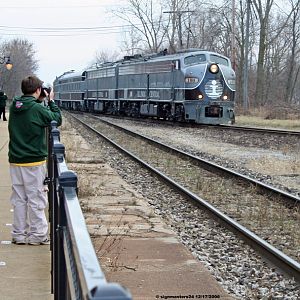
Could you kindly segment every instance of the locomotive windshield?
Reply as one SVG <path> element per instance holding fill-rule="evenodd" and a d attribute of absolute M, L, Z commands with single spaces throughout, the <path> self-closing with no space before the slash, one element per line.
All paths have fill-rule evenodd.
<path fill-rule="evenodd" d="M 211 54 L 210 57 L 210 61 L 215 63 L 227 66 L 229 66 L 229 63 L 227 59 L 216 55 Z"/>
<path fill-rule="evenodd" d="M 196 54 L 198 55 L 194 55 L 186 57 L 184 60 L 185 65 L 189 65 L 205 63 L 206 62 L 206 58 L 205 54 Z"/>

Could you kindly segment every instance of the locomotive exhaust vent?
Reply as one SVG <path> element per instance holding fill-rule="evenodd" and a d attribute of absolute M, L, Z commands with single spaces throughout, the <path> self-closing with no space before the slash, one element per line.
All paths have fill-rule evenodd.
<path fill-rule="evenodd" d="M 222 83 L 218 80 L 209 80 L 205 85 L 205 92 L 209 98 L 216 99 L 218 98 L 222 95 L 223 91 L 223 87 Z"/>

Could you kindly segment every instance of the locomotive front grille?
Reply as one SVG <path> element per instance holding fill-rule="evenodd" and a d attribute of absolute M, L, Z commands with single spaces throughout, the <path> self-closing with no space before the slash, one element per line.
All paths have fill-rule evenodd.
<path fill-rule="evenodd" d="M 207 96 L 213 99 L 217 99 L 218 98 L 222 95 L 223 91 L 223 86 L 221 81 L 219 80 L 209 80 L 205 85 L 205 92 Z"/>
<path fill-rule="evenodd" d="M 205 107 L 205 117 L 218 118 L 222 118 L 223 116 L 223 107 L 217 106 L 208 106 L 210 107 Z"/>

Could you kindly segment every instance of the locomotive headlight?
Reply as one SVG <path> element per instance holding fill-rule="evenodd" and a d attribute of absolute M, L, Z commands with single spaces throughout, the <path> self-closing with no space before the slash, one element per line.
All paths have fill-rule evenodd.
<path fill-rule="evenodd" d="M 200 80 L 196 77 L 186 77 L 185 79 L 185 83 L 191 84 L 196 83 L 200 82 L 198 81 Z"/>
<path fill-rule="evenodd" d="M 222 97 L 224 101 L 230 100 L 229 99 L 227 95 L 223 95 L 223 97 Z"/>
<path fill-rule="evenodd" d="M 203 100 L 204 99 L 203 94 L 199 93 L 198 98 L 198 100 Z"/>
<path fill-rule="evenodd" d="M 209 71 L 214 74 L 218 73 L 219 69 L 219 68 L 217 64 L 211 64 L 210 68 L 209 66 Z"/>

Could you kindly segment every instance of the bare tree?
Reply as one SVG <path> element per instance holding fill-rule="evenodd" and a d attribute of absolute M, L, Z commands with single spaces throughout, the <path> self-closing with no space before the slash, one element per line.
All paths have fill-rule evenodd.
<path fill-rule="evenodd" d="M 100 51 L 96 51 L 96 52 L 93 59 L 92 60 L 88 65 L 87 68 L 90 68 L 96 66 L 102 65 L 102 64 L 114 62 L 120 59 L 120 53 L 116 51 L 111 52 L 108 50 L 98 50 Z"/>
<path fill-rule="evenodd" d="M 259 41 L 259 45 L 257 65 L 257 73 L 256 88 L 255 97 L 257 104 L 262 105 L 264 101 L 263 99 L 264 93 L 265 76 L 264 75 L 264 66 L 265 54 L 267 46 L 266 42 L 267 38 L 269 20 L 270 16 L 271 9 L 274 2 L 274 0 L 266 0 L 265 6 L 261 0 L 252 0 L 258 16 L 260 24 Z"/>
<path fill-rule="evenodd" d="M 127 5 L 118 10 L 114 10 L 113 13 L 128 24 L 129 24 L 134 31 L 139 34 L 145 46 L 145 51 L 157 53 L 161 48 L 163 44 L 166 32 L 163 26 L 163 20 L 162 7 L 159 1 L 151 0 L 127 0 Z"/>
<path fill-rule="evenodd" d="M 285 5 L 284 10 L 273 0 L 252 0 L 250 19 L 249 58 L 245 56 L 246 26 L 245 17 L 247 0 L 240 0 L 235 12 L 236 30 L 233 29 L 232 6 L 231 0 L 223 0 L 212 4 L 204 0 L 127 0 L 127 5 L 120 10 L 113 12 L 131 26 L 126 26 L 125 43 L 126 51 L 130 54 L 134 54 L 137 50 L 141 52 L 157 52 L 164 48 L 168 48 L 171 54 L 181 48 L 200 48 L 221 53 L 229 57 L 232 56 L 232 37 L 234 32 L 237 81 L 237 101 L 242 93 L 244 86 L 241 75 L 244 67 L 245 59 L 249 60 L 249 67 L 247 79 L 249 83 L 249 101 L 252 107 L 264 105 L 268 102 L 281 101 L 299 101 L 300 95 L 300 49 L 299 45 L 300 39 L 300 0 L 289 0 L 290 6 Z"/>
<path fill-rule="evenodd" d="M 38 62 L 35 58 L 35 52 L 34 47 L 32 43 L 25 39 L 14 39 L 0 45 L 0 52 L 4 55 L 9 55 L 13 63 L 13 68 L 9 71 L 5 69 L 5 66 L 1 66 L 1 71 L 0 83 L 3 88 L 10 99 L 14 96 L 21 93 L 20 86 L 21 80 L 25 77 L 31 74 L 35 74 L 38 69 Z"/>
<path fill-rule="evenodd" d="M 169 52 L 172 53 L 176 52 L 177 49 L 186 49 L 192 46 L 192 40 L 195 35 L 194 31 L 197 27 L 196 28 L 196 23 L 197 9 L 200 9 L 201 1 L 195 0 L 170 0 L 164 3 L 164 13 L 168 15 L 168 22 L 167 20 L 166 30 L 169 43 Z"/>
<path fill-rule="evenodd" d="M 127 55 L 133 55 L 137 53 L 141 53 L 145 52 L 145 44 L 141 41 L 140 34 L 140 33 L 136 31 L 134 27 L 130 26 L 130 29 L 125 31 L 121 49 L 126 52 Z"/>
<path fill-rule="evenodd" d="M 290 0 L 290 2 L 293 12 L 291 19 L 290 29 L 291 43 L 290 52 L 289 56 L 287 60 L 287 71 L 286 73 L 287 77 L 284 96 L 288 103 L 292 103 L 294 92 L 295 86 L 298 79 L 300 69 L 299 62 L 297 67 L 296 60 L 297 56 L 300 52 L 299 44 L 300 38 L 300 12 L 299 1 Z"/>
<path fill-rule="evenodd" d="M 116 61 L 120 56 L 120 54 L 116 51 L 111 52 L 102 50 L 101 51 L 97 51 L 95 55 L 95 62 L 100 64 L 103 63 Z"/>
<path fill-rule="evenodd" d="M 177 47 L 175 41 L 176 32 L 177 24 L 177 15 L 174 13 L 170 13 L 168 15 L 168 21 L 166 27 L 165 25 L 166 30 L 166 34 L 168 38 L 169 44 L 169 52 L 172 53 L 176 52 Z M 174 12 L 178 10 L 178 1 L 176 0 L 169 0 L 171 1 L 165 3 L 165 10 L 167 11 L 169 10 L 170 12 L 172 11 Z"/>
<path fill-rule="evenodd" d="M 245 87 L 243 75 L 245 63 L 246 47 L 246 8 L 243 2 L 244 1 L 239 1 L 239 5 L 237 9 L 237 15 L 236 13 L 237 19 L 237 31 L 235 36 L 236 40 L 236 58 L 238 62 L 236 65 L 236 72 L 237 76 L 236 85 L 237 94 L 236 95 L 236 99 L 240 102 L 237 104 L 242 105 L 242 100 L 243 90 Z"/>
<path fill-rule="evenodd" d="M 271 39 L 270 36 L 270 32 L 269 28 L 270 24 L 271 10 L 275 0 L 268 0 L 264 1 L 265 3 L 261 0 L 252 0 L 256 11 L 257 12 L 260 25 L 259 38 L 257 67 L 256 90 L 255 95 L 255 99 L 258 105 L 264 105 L 266 102 L 265 97 L 266 95 L 264 87 L 266 82 L 265 81 L 265 70 L 266 52 L 268 48 L 280 35 L 286 26 L 291 16 L 295 10 L 299 5 L 300 1 L 298 0 L 294 7 L 290 10 L 288 14 L 281 14 L 285 17 L 283 22 L 278 26 L 271 31 L 276 32 Z"/>

